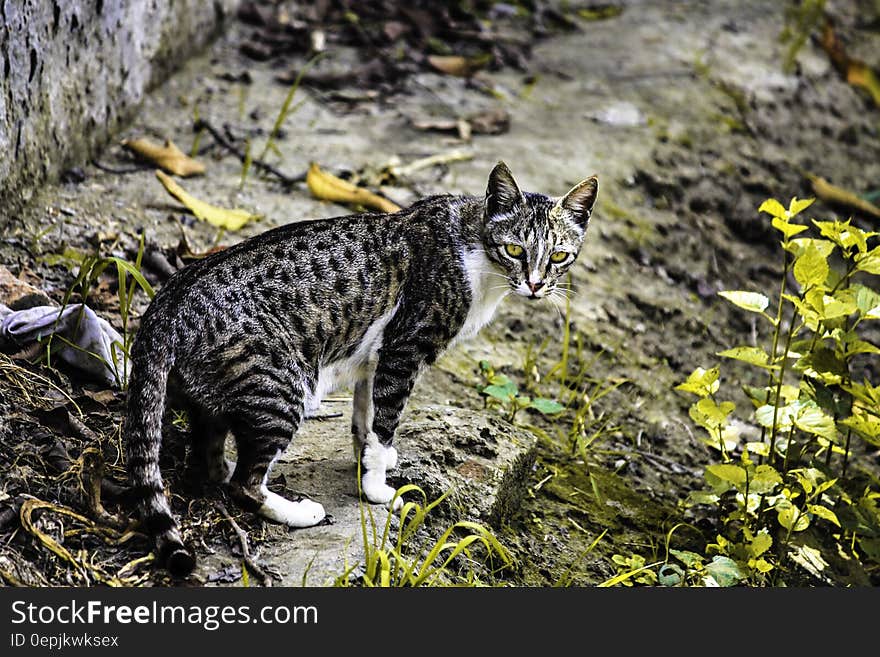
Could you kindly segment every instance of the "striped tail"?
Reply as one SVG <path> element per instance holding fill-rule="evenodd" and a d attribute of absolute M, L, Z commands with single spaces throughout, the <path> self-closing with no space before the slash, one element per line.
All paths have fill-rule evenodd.
<path fill-rule="evenodd" d="M 159 457 L 162 439 L 162 425 L 166 396 L 166 390 L 171 363 L 164 348 L 157 348 L 136 340 L 132 353 L 132 369 L 128 392 L 125 434 L 127 467 L 132 488 L 132 496 L 138 507 L 143 527 L 154 540 L 159 561 L 174 576 L 182 577 L 191 573 L 195 565 L 193 553 L 183 544 L 178 523 L 173 516 L 165 492 L 159 465 Z"/>

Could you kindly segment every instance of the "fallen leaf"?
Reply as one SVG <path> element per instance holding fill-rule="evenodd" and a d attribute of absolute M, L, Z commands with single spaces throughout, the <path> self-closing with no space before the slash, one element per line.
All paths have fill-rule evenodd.
<path fill-rule="evenodd" d="M 44 292 L 15 276 L 4 266 L 0 265 L 0 302 L 14 310 L 22 309 L 36 305 L 47 305 L 52 303 Z"/>
<path fill-rule="evenodd" d="M 808 175 L 814 194 L 825 201 L 849 207 L 867 215 L 880 219 L 880 207 L 860 197 L 853 193 L 832 184 L 823 178 L 816 176 Z"/>
<path fill-rule="evenodd" d="M 427 58 L 428 63 L 435 69 L 443 73 L 459 77 L 470 77 L 478 71 L 486 66 L 493 57 L 490 55 L 485 55 L 469 58 L 453 55 L 448 56 L 440 55 L 429 55 Z"/>
<path fill-rule="evenodd" d="M 344 203 L 355 204 L 375 209 L 381 212 L 396 212 L 401 209 L 398 205 L 387 199 L 339 178 L 321 169 L 317 163 L 311 162 L 305 181 L 313 195 L 318 199 Z"/>
<path fill-rule="evenodd" d="M 509 130 L 511 117 L 508 111 L 502 108 L 494 108 L 469 116 L 467 119 L 475 134 L 487 134 L 492 135 L 505 133 Z"/>
<path fill-rule="evenodd" d="M 821 37 L 819 42 L 839 72 L 849 84 L 868 90 L 873 99 L 876 106 L 880 107 L 880 78 L 868 65 L 861 61 L 850 57 L 846 52 L 842 43 L 835 32 L 832 21 L 826 18 Z"/>
<path fill-rule="evenodd" d="M 165 145 L 161 146 L 145 138 L 140 138 L 133 140 L 123 140 L 122 145 L 139 156 L 155 164 L 169 173 L 184 177 L 203 174 L 205 170 L 205 165 L 191 158 L 184 153 L 170 140 L 166 140 Z"/>
<path fill-rule="evenodd" d="M 214 206 L 193 197 L 184 190 L 169 176 L 158 170 L 155 174 L 169 193 L 177 199 L 199 219 L 226 230 L 237 231 L 249 222 L 259 220 L 263 216 L 253 214 L 245 210 L 239 209 L 227 209 Z"/>

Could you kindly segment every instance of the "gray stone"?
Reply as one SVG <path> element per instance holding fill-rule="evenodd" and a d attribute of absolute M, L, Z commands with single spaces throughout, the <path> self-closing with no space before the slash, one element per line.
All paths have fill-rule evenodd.
<path fill-rule="evenodd" d="M 30 199 L 34 185 L 44 180 L 53 180 L 68 167 L 80 164 L 100 148 L 120 125 L 131 118 L 147 92 L 190 55 L 208 43 L 239 0 L 11 0 L 0 0 L 0 153 L 0 229 L 5 225 L 8 213 Z"/>

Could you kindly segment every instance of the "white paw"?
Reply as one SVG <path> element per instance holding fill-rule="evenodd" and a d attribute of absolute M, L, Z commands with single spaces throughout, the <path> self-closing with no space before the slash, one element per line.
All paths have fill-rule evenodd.
<path fill-rule="evenodd" d="M 362 477 L 362 489 L 368 501 L 375 504 L 383 504 L 394 510 L 398 510 L 402 507 L 403 503 L 402 499 L 398 496 L 395 500 L 396 489 L 390 486 L 385 483 L 384 474 L 380 476 L 377 473 L 369 472 Z M 393 508 L 391 505 L 393 499 Z"/>
<path fill-rule="evenodd" d="M 297 502 L 293 502 L 271 491 L 265 491 L 266 497 L 259 513 L 268 519 L 285 524 L 291 527 L 300 528 L 314 526 L 324 519 L 326 514 L 322 505 L 313 501 L 306 499 Z"/>
<path fill-rule="evenodd" d="M 383 447 L 383 456 L 384 464 L 386 469 L 392 469 L 396 467 L 398 462 L 398 452 L 393 446 L 389 445 Z"/>

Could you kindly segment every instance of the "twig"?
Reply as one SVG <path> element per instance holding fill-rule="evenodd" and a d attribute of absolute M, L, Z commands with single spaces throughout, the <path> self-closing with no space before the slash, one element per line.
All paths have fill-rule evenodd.
<path fill-rule="evenodd" d="M 135 173 L 147 170 L 154 169 L 156 165 L 137 165 L 132 167 L 120 169 L 121 168 L 116 168 L 105 165 L 96 159 L 92 159 L 91 164 L 101 171 L 117 174 L 128 174 Z"/>
<path fill-rule="evenodd" d="M 259 578 L 264 586 L 268 587 L 272 585 L 272 578 L 256 562 L 253 558 L 250 553 L 247 533 L 243 530 L 229 513 L 223 502 L 215 501 L 215 506 L 229 523 L 239 539 L 242 555 L 245 565 L 255 576 Z"/>
<path fill-rule="evenodd" d="M 203 129 L 210 133 L 220 146 L 237 156 L 243 164 L 247 156 L 244 151 L 238 148 L 230 142 L 212 125 L 205 120 L 199 119 L 193 123 L 193 130 L 198 131 Z M 266 172 L 270 173 L 280 179 L 282 183 L 288 186 L 292 186 L 298 183 L 304 182 L 306 178 L 306 172 L 294 176 L 290 176 L 277 169 L 277 168 L 259 159 L 251 159 L 250 164 L 255 167 Z"/>

